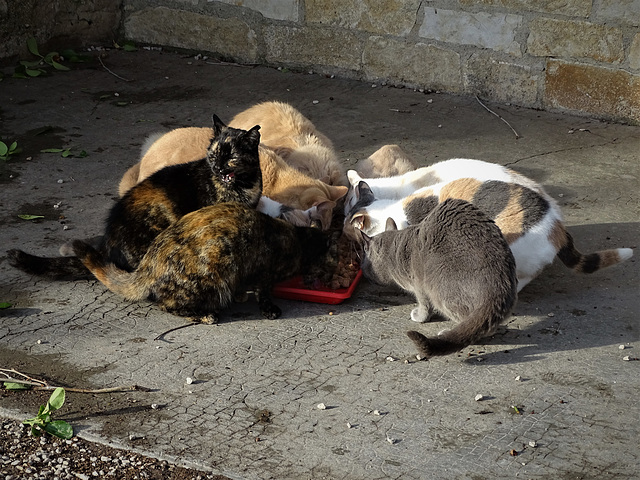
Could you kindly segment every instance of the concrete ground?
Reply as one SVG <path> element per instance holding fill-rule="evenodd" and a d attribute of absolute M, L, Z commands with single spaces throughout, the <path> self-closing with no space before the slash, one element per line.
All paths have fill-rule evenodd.
<path fill-rule="evenodd" d="M 560 264 L 553 264 L 521 292 L 513 318 L 492 338 L 447 357 L 419 363 L 405 331 L 411 327 L 412 298 L 395 290 L 362 282 L 349 300 L 338 306 L 279 300 L 284 315 L 278 320 L 263 320 L 253 302 L 233 306 L 218 326 L 191 326 L 154 341 L 157 335 L 184 322 L 149 303 L 130 304 L 95 281 L 55 282 L 22 274 L 0 260 L 0 301 L 13 304 L 0 312 L 0 365 L 67 386 L 97 388 L 138 384 L 152 391 L 93 395 L 71 393 L 59 418 L 70 420 L 78 436 L 209 470 L 236 479 L 496 479 L 626 479 L 640 476 L 640 405 L 640 361 L 624 361 L 639 357 L 640 272 L 637 255 L 628 262 L 591 275 L 577 275 Z M 100 235 L 104 218 L 115 199 L 119 178 L 136 159 L 144 138 L 154 132 L 182 126 L 208 126 L 213 112 L 225 120 L 256 102 L 273 99 L 290 102 L 332 139 L 345 164 L 352 166 L 384 144 L 397 143 L 422 166 L 453 157 L 470 157 L 507 165 L 538 181 L 558 200 L 578 248 L 584 252 L 613 247 L 637 247 L 640 230 L 640 128 L 502 105 L 488 104 L 508 125 L 473 99 L 264 68 L 216 64 L 175 53 L 111 51 L 99 62 L 29 80 L 5 78 L 0 84 L 1 139 L 18 141 L 25 151 L 5 164 L 0 183 L 0 246 L 53 256 L 65 240 Z M 3 397 L 0 414 L 21 419 L 32 413 L 22 393 Z M 57 147 L 89 155 L 65 157 L 40 150 Z M 419 325 L 419 330 L 434 335 L 443 323 Z M 22 220 L 20 214 L 43 215 L 44 219 Z"/>

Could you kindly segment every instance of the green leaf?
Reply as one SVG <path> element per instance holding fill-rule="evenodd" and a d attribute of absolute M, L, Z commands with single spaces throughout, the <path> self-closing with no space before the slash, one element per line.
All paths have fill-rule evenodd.
<path fill-rule="evenodd" d="M 18 217 L 24 220 L 32 220 L 37 219 L 44 218 L 44 216 L 38 215 L 34 215 L 25 214 L 21 215 L 18 215 Z"/>
<path fill-rule="evenodd" d="M 88 156 L 88 154 L 85 150 L 81 150 L 78 154 L 74 155 L 79 158 L 84 158 Z"/>
<path fill-rule="evenodd" d="M 33 54 L 37 56 L 42 57 L 39 52 L 38 50 L 37 43 L 36 39 L 33 37 L 31 37 L 27 39 L 27 44 L 29 51 Z"/>
<path fill-rule="evenodd" d="M 56 70 L 63 71 L 69 71 L 70 69 L 70 68 L 53 60 L 51 60 L 51 64 Z"/>
<path fill-rule="evenodd" d="M 9 308 L 13 305 L 8 302 L 0 302 L 0 309 L 4 309 Z"/>
<path fill-rule="evenodd" d="M 36 437 L 40 437 L 44 432 L 44 431 L 40 426 L 32 425 L 31 432 L 32 436 Z"/>
<path fill-rule="evenodd" d="M 8 154 L 9 149 L 5 143 L 0 141 L 0 157 L 2 157 Z"/>
<path fill-rule="evenodd" d="M 57 410 L 61 408 L 64 403 L 65 399 L 65 391 L 63 387 L 59 387 L 54 390 L 48 402 L 50 405 L 52 410 Z"/>
<path fill-rule="evenodd" d="M 21 65 L 27 68 L 29 68 L 38 67 L 40 64 L 41 66 L 41 60 L 29 61 L 24 61 L 24 60 L 19 62 L 20 64 Z"/>
<path fill-rule="evenodd" d="M 15 151 L 17 147 L 17 141 L 14 141 L 9 147 L 9 153 L 15 152 Z"/>
<path fill-rule="evenodd" d="M 15 71 L 12 76 L 12 78 L 25 79 L 29 77 L 25 74 L 25 73 L 17 71 Z"/>
<path fill-rule="evenodd" d="M 61 156 L 65 158 L 72 156 L 71 150 L 69 147 L 61 152 Z"/>
<path fill-rule="evenodd" d="M 47 149 L 44 149 L 39 152 L 43 153 L 60 153 L 64 151 L 64 149 L 62 148 L 51 148 Z"/>
<path fill-rule="evenodd" d="M 40 75 L 44 73 L 44 71 L 39 69 L 37 70 L 26 68 L 25 71 L 27 75 L 27 76 L 34 77 L 40 76 Z"/>
<path fill-rule="evenodd" d="M 137 51 L 138 49 L 133 42 L 127 42 L 123 44 L 123 50 L 129 52 Z"/>
<path fill-rule="evenodd" d="M 26 390 L 31 388 L 31 385 L 27 385 L 19 383 L 8 382 L 4 382 L 4 386 L 6 390 Z"/>
<path fill-rule="evenodd" d="M 68 439 L 72 438 L 73 434 L 73 427 L 66 422 L 62 420 L 56 420 L 47 424 L 44 428 L 45 431 L 50 434 L 64 439 Z"/>

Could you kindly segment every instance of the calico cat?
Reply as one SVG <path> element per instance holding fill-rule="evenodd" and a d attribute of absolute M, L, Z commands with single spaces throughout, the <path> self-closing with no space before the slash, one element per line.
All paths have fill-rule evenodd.
<path fill-rule="evenodd" d="M 214 114 L 213 134 L 205 158 L 185 164 L 173 165 L 159 170 L 127 192 L 112 208 L 106 222 L 105 234 L 100 241 L 100 252 L 118 268 L 128 271 L 135 269 L 157 235 L 186 214 L 206 206 L 229 201 L 235 201 L 254 208 L 259 204 L 262 188 L 262 179 L 258 154 L 260 135 L 258 125 L 247 131 L 228 127 Z M 73 277 L 87 275 L 87 270 L 77 257 L 44 258 L 33 256 L 19 250 L 9 250 L 9 261 L 15 267 L 28 273 L 56 278 Z"/>
<path fill-rule="evenodd" d="M 357 201 L 357 192 L 353 187 L 357 186 L 360 181 L 365 181 L 369 186 L 377 199 L 393 199 L 398 200 L 406 197 L 420 188 L 444 182 L 465 178 L 474 178 L 480 181 L 495 180 L 511 183 L 515 183 L 526 186 L 535 191 L 542 191 L 541 187 L 535 182 L 509 168 L 496 164 L 473 159 L 457 158 L 439 162 L 427 167 L 422 167 L 397 176 L 364 179 L 354 170 L 349 170 L 347 174 L 351 187 L 345 198 L 344 207 L 345 216 L 351 210 Z"/>
<path fill-rule="evenodd" d="M 73 244 L 75 254 L 91 273 L 109 289 L 131 301 L 149 299 L 157 302 L 161 309 L 180 316 L 195 317 L 206 323 L 217 322 L 220 310 L 229 304 L 235 296 L 249 290 L 255 290 L 262 315 L 270 320 L 281 316 L 281 309 L 272 303 L 271 290 L 276 283 L 307 271 L 315 265 L 326 262 L 331 252 L 328 234 L 314 228 L 294 226 L 284 221 L 272 218 L 247 205 L 235 202 L 228 202 L 202 208 L 184 216 L 157 236 L 135 270 L 131 272 L 122 269 L 85 242 L 76 240 Z"/>
<path fill-rule="evenodd" d="M 245 128 L 249 125 L 261 124 L 262 144 L 272 149 L 290 165 L 309 176 L 331 185 L 347 185 L 344 167 L 338 160 L 331 140 L 317 129 L 313 123 L 292 106 L 286 103 L 275 101 L 267 101 L 253 106 L 235 116 L 229 124 L 237 128 Z"/>
<path fill-rule="evenodd" d="M 564 226 L 559 206 L 541 187 L 522 175 L 507 177 L 515 181 L 471 178 L 453 179 L 422 188 L 400 200 L 377 199 L 367 183 L 362 181 L 354 190 L 357 201 L 345 220 L 345 234 L 352 236 L 354 227 L 372 236 L 382 231 L 387 218 L 392 217 L 400 229 L 417 224 L 428 214 L 432 199 L 441 202 L 449 198 L 459 198 L 473 203 L 495 221 L 509 244 L 516 261 L 519 291 L 538 275 L 544 267 L 552 263 L 556 256 L 568 267 L 582 273 L 590 273 L 626 260 L 634 254 L 628 247 L 583 254 L 576 249 L 572 237 Z"/>
<path fill-rule="evenodd" d="M 304 211 L 316 206 L 310 217 L 310 221 L 318 220 L 324 229 L 329 228 L 334 208 L 338 202 L 347 192 L 347 186 L 332 186 L 302 173 L 289 165 L 271 149 L 262 145 L 258 148 L 263 178 L 263 195 L 283 205 Z M 124 174 L 119 186 L 119 192 L 121 196 L 138 183 L 165 166 L 190 162 L 201 158 L 205 153 L 212 133 L 210 128 L 187 127 L 173 130 L 157 138 L 143 154 L 141 160 Z"/>
<path fill-rule="evenodd" d="M 388 221 L 387 230 L 371 238 L 360 232 L 364 242 L 364 258 L 361 266 L 365 277 L 377 283 L 389 285 L 394 284 L 413 294 L 419 304 L 411 313 L 411 320 L 418 322 L 427 322 L 435 312 L 457 323 L 456 327 L 440 333 L 436 338 L 429 338 L 416 331 L 409 331 L 408 336 L 415 342 L 424 358 L 452 353 L 494 332 L 497 326 L 505 320 L 517 298 L 517 282 L 513 255 L 498 227 L 481 210 L 464 200 L 448 199 L 441 203 L 431 196 L 424 205 L 429 212 L 422 221 L 403 230 L 397 230 L 392 219 Z"/>
<path fill-rule="evenodd" d="M 401 175 L 418 168 L 412 159 L 397 145 L 384 145 L 366 159 L 358 162 L 357 167 L 358 169 L 357 174 L 362 176 L 375 178 Z"/>

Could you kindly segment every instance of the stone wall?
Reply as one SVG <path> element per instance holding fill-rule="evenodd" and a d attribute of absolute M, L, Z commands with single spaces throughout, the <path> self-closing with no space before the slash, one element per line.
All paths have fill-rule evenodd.
<path fill-rule="evenodd" d="M 26 52 L 26 38 L 35 34 L 39 43 L 62 37 L 84 44 L 99 41 L 108 44 L 119 35 L 140 43 L 182 48 L 217 55 L 226 60 L 301 69 L 365 80 L 468 95 L 535 108 L 566 110 L 640 124 L 640 0 L 224 0 L 0 0 L 0 59 Z M 119 22 L 123 4 L 124 19 Z"/>

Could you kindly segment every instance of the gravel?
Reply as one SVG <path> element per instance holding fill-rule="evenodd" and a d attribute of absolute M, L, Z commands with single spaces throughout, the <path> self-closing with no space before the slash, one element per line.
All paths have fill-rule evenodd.
<path fill-rule="evenodd" d="M 109 478 L 121 480 L 146 479 L 195 480 L 230 480 L 226 477 L 175 465 L 166 461 L 143 456 L 129 451 L 116 449 L 105 445 L 94 443 L 75 437 L 68 441 L 47 435 L 37 438 L 30 435 L 30 427 L 13 420 L 0 419 L 0 478 L 7 480 L 44 480 L 48 479 L 71 480 L 85 480 Z"/>

